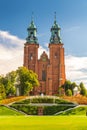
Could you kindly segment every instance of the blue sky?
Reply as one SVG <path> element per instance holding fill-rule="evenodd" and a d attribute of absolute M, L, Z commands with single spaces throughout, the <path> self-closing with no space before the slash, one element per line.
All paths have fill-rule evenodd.
<path fill-rule="evenodd" d="M 57 21 L 61 28 L 61 34 L 62 40 L 64 44 L 66 51 L 66 53 L 80 56 L 87 56 L 86 48 L 87 36 L 87 0 L 0 0 L 0 30 L 4 30 L 8 31 L 12 34 L 24 39 L 27 37 L 27 32 L 26 30 L 31 20 L 32 10 L 34 13 L 34 20 L 38 30 L 38 40 L 41 45 L 44 45 L 45 43 L 49 43 L 50 35 L 50 29 L 53 23 L 54 19 L 54 13 L 56 10 L 57 17 Z M 43 34 L 45 35 L 40 35 Z"/>
<path fill-rule="evenodd" d="M 37 31 L 38 41 L 41 46 L 40 49 L 40 53 L 46 48 L 50 38 L 51 32 L 50 34 L 50 29 L 53 24 L 54 20 L 54 13 L 56 10 L 56 18 L 58 23 L 61 28 L 61 35 L 62 41 L 64 44 L 66 60 L 66 68 L 67 78 L 77 82 L 84 81 L 86 85 L 87 83 L 87 66 L 86 68 L 87 60 L 87 0 L 0 0 L 0 69 L 1 67 L 0 73 L 5 73 L 11 70 L 10 68 L 14 69 L 16 65 L 16 67 L 23 64 L 23 48 L 25 40 L 27 36 L 27 28 L 31 22 L 32 12 L 34 12 L 34 20 L 35 24 L 37 27 Z M 3 70 L 7 70 L 5 72 L 1 71 Z"/>

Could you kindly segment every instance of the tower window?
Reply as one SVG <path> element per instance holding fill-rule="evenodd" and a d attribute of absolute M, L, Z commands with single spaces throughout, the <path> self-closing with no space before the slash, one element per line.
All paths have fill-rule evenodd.
<path fill-rule="evenodd" d="M 44 69 L 42 72 L 42 80 L 45 81 L 46 81 L 46 71 Z"/>
<path fill-rule="evenodd" d="M 57 54 L 56 52 L 54 57 L 57 58 Z"/>
<path fill-rule="evenodd" d="M 57 32 L 55 32 L 55 37 L 57 37 Z"/>
<path fill-rule="evenodd" d="M 33 32 L 31 32 L 31 37 L 33 37 Z"/>
<path fill-rule="evenodd" d="M 30 53 L 29 58 L 31 60 L 33 60 L 33 56 L 32 53 Z"/>

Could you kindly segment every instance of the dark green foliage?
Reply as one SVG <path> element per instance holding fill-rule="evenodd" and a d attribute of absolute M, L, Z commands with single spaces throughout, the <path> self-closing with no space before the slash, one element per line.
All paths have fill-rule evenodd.
<path fill-rule="evenodd" d="M 60 104 L 73 104 L 74 106 L 74 103 L 61 99 L 55 99 L 55 103 Z"/>
<path fill-rule="evenodd" d="M 36 106 L 25 105 L 21 104 L 22 105 L 18 104 L 20 105 L 16 104 L 14 104 L 10 106 L 12 107 L 27 114 L 30 115 L 37 115 L 38 113 L 38 107 Z"/>
<path fill-rule="evenodd" d="M 87 96 L 87 92 L 86 88 L 85 88 L 83 83 L 81 81 L 80 86 L 80 94 L 84 96 Z"/>
<path fill-rule="evenodd" d="M 64 90 L 66 95 L 68 96 L 72 96 L 74 93 L 74 91 L 73 91 L 75 87 L 78 87 L 75 82 L 72 83 L 71 81 L 67 80 L 66 80 L 64 84 L 61 86 Z"/>
<path fill-rule="evenodd" d="M 41 97 L 37 97 L 39 98 L 33 98 L 20 101 L 19 101 L 14 104 L 23 104 L 36 103 L 49 103 L 47 104 L 51 103 L 62 104 L 73 104 L 73 103 L 65 100 L 56 98 L 44 97 L 45 98 Z"/>
<path fill-rule="evenodd" d="M 74 82 L 72 83 L 71 81 L 67 80 L 65 82 L 60 88 L 63 88 L 65 92 L 65 93 L 67 96 L 71 96 L 74 95 L 74 88 L 77 87 L 77 90 L 81 92 L 79 93 L 84 96 L 87 96 L 87 90 L 82 82 L 81 81 L 80 85 L 78 85 Z"/>
<path fill-rule="evenodd" d="M 32 100 L 31 98 L 31 103 L 53 103 L 54 101 L 54 99 L 52 98 L 33 98 Z"/>
<path fill-rule="evenodd" d="M 16 102 L 15 104 L 29 104 L 30 103 L 30 99 L 26 99 L 28 100 L 24 100 Z"/>
<path fill-rule="evenodd" d="M 58 112 L 63 111 L 67 109 L 72 108 L 72 106 L 44 106 L 44 115 L 52 115 Z"/>

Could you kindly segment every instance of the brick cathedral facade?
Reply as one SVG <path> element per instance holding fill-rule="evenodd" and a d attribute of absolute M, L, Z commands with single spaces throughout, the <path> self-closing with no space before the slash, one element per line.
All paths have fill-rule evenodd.
<path fill-rule="evenodd" d="M 38 51 L 39 45 L 38 40 L 36 35 L 37 29 L 35 25 L 33 19 L 31 22 L 27 30 L 28 32 L 28 37 L 26 38 L 26 42 L 24 46 L 24 66 L 28 68 L 29 70 L 33 70 L 36 74 L 37 73 L 40 84 L 40 86 L 34 88 L 33 93 L 34 95 L 38 95 L 42 93 L 46 95 L 54 95 L 58 93 L 58 88 L 63 84 L 64 84 L 66 78 L 65 74 L 65 70 L 64 53 L 64 49 L 63 44 L 60 37 L 60 28 L 55 19 L 54 22 L 53 26 L 51 28 L 51 32 L 50 43 L 48 44 L 49 50 L 49 58 L 45 51 L 44 51 L 40 57 L 40 59 L 38 59 Z"/>

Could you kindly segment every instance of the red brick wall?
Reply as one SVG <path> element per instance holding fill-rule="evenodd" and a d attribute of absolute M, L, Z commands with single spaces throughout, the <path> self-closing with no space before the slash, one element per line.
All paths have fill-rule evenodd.
<path fill-rule="evenodd" d="M 49 44 L 49 48 L 50 58 L 49 60 L 48 57 L 46 53 L 44 51 L 39 60 L 38 59 L 38 49 L 39 45 L 37 44 L 32 44 L 26 43 L 24 49 L 24 66 L 27 67 L 27 68 L 32 70 L 38 74 L 39 81 L 40 83 L 40 87 L 35 88 L 33 92 L 35 96 L 36 95 L 42 93 L 46 94 L 47 95 L 52 95 L 57 94 L 58 90 L 58 87 L 62 85 L 65 81 L 66 76 L 65 75 L 65 66 L 64 55 L 64 51 L 63 44 Z M 46 73 L 46 79 L 44 82 L 42 79 L 42 73 L 43 69 Z M 31 52 L 32 53 L 32 57 L 33 57 L 31 61 L 30 56 Z M 46 60 L 43 59 L 44 56 Z"/>
<path fill-rule="evenodd" d="M 38 74 L 38 49 L 39 45 L 37 44 L 32 44 L 26 43 L 24 47 L 24 66 L 31 70 L 32 70 Z M 32 59 L 30 59 L 30 55 L 32 54 Z"/>

